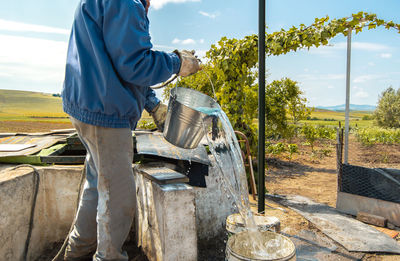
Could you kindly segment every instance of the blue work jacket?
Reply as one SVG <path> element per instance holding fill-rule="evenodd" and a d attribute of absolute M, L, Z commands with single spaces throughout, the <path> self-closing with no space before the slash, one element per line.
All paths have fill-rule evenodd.
<path fill-rule="evenodd" d="M 164 81 L 180 71 L 180 61 L 177 55 L 153 50 L 149 33 L 149 22 L 145 9 L 146 0 L 81 0 L 76 11 L 68 48 L 65 78 L 62 94 L 64 111 L 73 117 L 87 124 L 115 128 L 135 128 L 143 110 L 151 111 L 159 102 L 150 86 Z"/>

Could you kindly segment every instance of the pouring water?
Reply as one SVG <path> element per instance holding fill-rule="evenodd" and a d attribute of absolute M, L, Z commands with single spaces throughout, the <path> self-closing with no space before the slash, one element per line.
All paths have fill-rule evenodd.
<path fill-rule="evenodd" d="M 265 240 L 265 236 L 259 232 L 251 211 L 249 201 L 246 173 L 240 147 L 233 128 L 228 118 L 216 101 L 206 95 L 190 89 L 175 87 L 172 91 L 166 123 L 167 127 L 164 130 L 164 137 L 173 144 L 185 146 L 197 146 L 200 137 L 205 136 L 210 150 L 215 160 L 221 176 L 223 189 L 228 191 L 229 196 L 233 198 L 236 207 L 243 218 L 247 233 L 244 234 L 246 240 L 236 240 L 232 246 L 233 248 L 245 250 L 245 254 L 250 256 L 256 260 L 271 260 L 280 254 L 276 250 L 281 241 L 273 240 Z M 197 143 L 186 142 L 191 137 L 196 137 Z M 172 113 L 179 113 L 182 115 L 174 115 L 172 118 Z M 175 127 L 176 131 L 168 131 Z M 178 129 L 174 126 L 180 126 Z"/>

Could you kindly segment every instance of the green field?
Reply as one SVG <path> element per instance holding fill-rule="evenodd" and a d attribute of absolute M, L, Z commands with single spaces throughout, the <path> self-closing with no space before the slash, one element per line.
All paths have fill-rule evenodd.
<path fill-rule="evenodd" d="M 0 121 L 34 121 L 57 122 L 69 122 L 68 116 L 63 112 L 62 108 L 61 97 L 54 97 L 50 94 L 41 93 L 24 91 L 6 90 L 0 90 Z"/>
<path fill-rule="evenodd" d="M 8 90 L 0 90 L 0 121 L 27 121 L 62 122 L 69 122 L 68 116 L 62 111 L 61 97 L 53 97 L 53 95 L 49 94 L 35 92 Z M 344 112 L 329 111 L 316 109 L 316 110 L 312 112 L 309 120 L 300 121 L 303 123 L 314 125 L 338 126 L 339 120 L 344 127 Z M 373 112 L 354 111 L 350 111 L 350 125 L 353 127 L 368 127 L 373 126 L 373 120 L 363 120 L 363 116 L 371 116 Z M 141 120 L 151 121 L 151 117 L 145 112 Z"/>
<path fill-rule="evenodd" d="M 344 126 L 345 120 L 345 112 L 332 111 L 316 109 L 316 110 L 312 112 L 309 120 L 305 120 L 300 122 L 312 125 L 338 126 L 340 121 L 342 126 Z M 371 119 L 367 120 L 363 120 L 363 117 L 368 116 L 370 119 L 373 113 L 369 111 L 351 111 L 349 119 L 350 119 L 350 127 L 369 127 L 373 126 L 373 120 Z"/>
<path fill-rule="evenodd" d="M 63 112 L 62 107 L 62 101 L 60 97 L 55 97 L 51 94 L 24 91 L 6 90 L 0 90 L 0 121 L 24 121 L 35 122 L 39 121 L 41 122 L 64 123 L 70 122 L 68 115 Z M 152 121 L 151 116 L 145 111 L 142 116 L 142 121 Z"/>

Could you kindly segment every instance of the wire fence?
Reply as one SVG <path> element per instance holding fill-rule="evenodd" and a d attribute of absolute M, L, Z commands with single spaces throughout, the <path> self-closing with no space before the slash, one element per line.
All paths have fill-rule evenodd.
<path fill-rule="evenodd" d="M 400 170 L 392 169 L 374 169 L 350 165 L 348 164 L 343 164 L 342 168 L 341 191 L 344 192 L 367 197 L 398 203 L 400 203 Z"/>
<path fill-rule="evenodd" d="M 342 163 L 343 157 L 343 130 L 338 128 L 337 135 L 337 143 L 336 147 L 337 157 L 338 191 L 357 195 L 391 202 L 400 203 L 400 170 L 396 169 L 380 168 L 369 168 Z"/>

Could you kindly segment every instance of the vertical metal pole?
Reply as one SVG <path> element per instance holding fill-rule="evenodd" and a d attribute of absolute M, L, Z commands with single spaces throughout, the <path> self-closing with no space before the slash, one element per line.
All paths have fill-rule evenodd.
<path fill-rule="evenodd" d="M 259 103 L 258 127 L 259 131 L 258 136 L 258 212 L 260 213 L 265 210 L 265 19 L 265 15 L 266 7 L 265 0 L 259 0 L 259 21 L 258 44 L 259 70 L 259 78 L 258 105 Z"/>
<path fill-rule="evenodd" d="M 345 119 L 345 136 L 344 157 L 344 163 L 348 165 L 348 154 L 349 134 L 349 122 L 350 102 L 350 77 L 351 57 L 351 39 L 352 29 L 349 29 L 349 31 L 347 37 L 347 59 L 346 80 L 346 98 Z"/>

